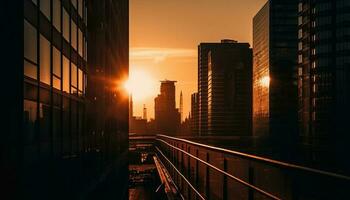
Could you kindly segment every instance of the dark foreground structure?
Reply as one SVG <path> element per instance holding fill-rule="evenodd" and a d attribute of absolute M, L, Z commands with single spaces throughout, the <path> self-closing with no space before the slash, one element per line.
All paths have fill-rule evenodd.
<path fill-rule="evenodd" d="M 1 81 L 3 86 L 3 116 L 1 136 L 1 182 L 2 188 L 1 199 L 105 199 L 112 194 L 121 199 L 127 199 L 127 162 L 126 158 L 128 143 L 128 96 L 122 92 L 120 85 L 128 74 L 128 0 L 108 0 L 27 0 L 19 1 L 7 0 L 2 2 L 1 11 L 1 33 L 3 77 Z M 114 187 L 111 194 L 110 185 Z"/>

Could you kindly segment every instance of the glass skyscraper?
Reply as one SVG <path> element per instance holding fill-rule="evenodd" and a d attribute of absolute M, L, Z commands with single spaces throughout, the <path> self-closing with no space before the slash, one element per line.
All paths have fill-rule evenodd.
<path fill-rule="evenodd" d="M 348 128 L 349 120 L 348 114 L 350 110 L 349 102 L 350 86 L 349 74 L 350 64 L 350 2 L 346 0 L 327 0 L 323 1 L 309 0 L 301 0 L 299 4 L 299 41 L 298 74 L 299 79 L 298 83 L 299 97 L 299 115 L 301 142 L 305 159 L 312 162 L 312 164 L 341 169 L 349 169 L 350 165 L 345 156 L 349 150 L 348 146 L 349 136 Z"/>
<path fill-rule="evenodd" d="M 287 158 L 291 157 L 296 148 L 297 138 L 297 40 L 297 18 L 298 0 L 269 0 L 256 15 L 253 20 L 253 132 L 255 136 L 267 138 L 275 152 L 280 156 Z"/>
<path fill-rule="evenodd" d="M 94 185 L 101 181 L 102 174 L 116 162 L 127 149 L 128 119 L 127 97 L 125 101 L 118 92 L 102 91 L 103 95 L 110 98 L 102 102 L 106 105 L 118 102 L 118 108 L 108 108 L 112 110 L 120 110 L 120 116 L 105 120 L 103 129 L 97 128 L 97 124 L 89 123 L 92 112 L 96 107 L 96 96 L 92 96 L 91 74 L 99 70 L 89 59 L 93 60 L 97 57 L 105 60 L 99 67 L 105 67 L 104 74 L 110 78 L 117 79 L 128 72 L 128 1 L 119 0 L 113 1 L 73 0 L 24 0 L 22 1 L 6 1 L 1 8 L 3 26 L 2 37 L 3 65 L 7 68 L 3 72 L 5 90 L 6 96 L 4 114 L 7 118 L 4 122 L 4 133 L 1 146 L 1 165 L 2 185 L 6 185 L 7 191 L 11 198 L 26 199 L 56 199 L 68 197 L 73 198 L 82 198 L 95 190 Z M 103 45 L 94 43 L 94 39 L 97 34 L 119 38 L 117 45 Z M 103 26 L 103 30 L 88 26 L 88 17 L 94 24 L 95 16 L 100 17 L 99 26 Z M 92 50 L 98 47 L 102 50 L 109 49 L 111 53 L 102 58 Z M 111 18 L 115 21 L 109 21 L 110 26 L 106 26 L 107 20 Z M 105 108 L 98 111 L 106 116 Z M 112 124 L 118 124 L 118 128 L 111 128 Z M 119 147 L 117 152 L 110 147 Z M 112 63 L 107 60 L 119 60 Z M 125 122 L 123 113 L 126 113 Z M 93 46 L 87 46 L 90 42 Z M 122 143 L 127 145 L 118 145 Z"/>

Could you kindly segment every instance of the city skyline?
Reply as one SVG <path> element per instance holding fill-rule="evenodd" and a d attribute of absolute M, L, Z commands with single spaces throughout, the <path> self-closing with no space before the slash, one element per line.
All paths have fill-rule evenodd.
<path fill-rule="evenodd" d="M 148 109 L 148 118 L 154 118 L 154 97 L 156 97 L 161 80 L 167 79 L 172 80 L 177 80 L 176 97 L 176 107 L 179 108 L 180 91 L 183 91 L 183 97 L 184 107 L 183 112 L 184 118 L 188 116 L 191 108 L 191 94 L 197 91 L 197 47 L 200 42 L 217 42 L 223 39 L 232 39 L 241 42 L 248 42 L 252 47 L 252 21 L 253 17 L 267 0 L 249 0 L 244 2 L 236 0 L 232 1 L 221 0 L 217 1 L 185 1 L 181 3 L 169 0 L 144 1 L 132 0 L 130 2 L 130 73 L 131 79 L 133 73 L 138 74 L 142 73 L 147 75 L 150 82 L 146 88 L 150 88 L 147 97 L 140 100 L 134 99 L 134 112 L 136 116 L 142 116 L 144 103 Z M 206 14 L 209 10 L 213 14 L 209 16 Z M 207 25 L 212 23 L 212 27 Z"/>

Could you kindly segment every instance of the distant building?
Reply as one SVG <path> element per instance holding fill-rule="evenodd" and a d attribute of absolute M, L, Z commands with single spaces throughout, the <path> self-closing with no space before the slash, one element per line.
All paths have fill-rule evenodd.
<path fill-rule="evenodd" d="M 252 98 L 251 94 L 252 90 L 252 51 L 248 43 L 238 43 L 235 41 L 231 41 L 225 40 L 220 47 L 210 50 L 208 54 L 208 135 L 221 135 L 232 136 L 251 135 L 252 117 Z"/>
<path fill-rule="evenodd" d="M 132 134 L 143 135 L 152 134 L 150 133 L 149 133 L 147 120 L 140 117 L 136 117 L 134 116 L 130 119 L 129 124 L 129 133 Z"/>
<path fill-rule="evenodd" d="M 175 135 L 177 132 L 179 128 L 180 122 L 180 114 L 178 110 L 177 108 L 176 110 L 175 95 L 175 85 L 176 81 L 172 81 L 166 80 L 165 81 L 161 81 L 160 93 L 155 99 L 155 118 L 157 133 L 162 134 L 171 135 Z"/>
<path fill-rule="evenodd" d="M 289 157 L 296 148 L 297 128 L 297 80 L 296 76 L 297 72 L 297 16 L 298 0 L 289 0 L 287 1 L 269 0 L 255 16 L 253 20 L 253 132 L 254 136 L 262 137 L 266 137 L 277 154 L 291 154 L 285 156 Z"/>
<path fill-rule="evenodd" d="M 299 6 L 299 55 L 298 59 L 299 63 L 298 67 L 299 109 L 300 138 L 305 160 L 310 161 L 316 165 L 320 165 L 342 170 L 346 169 L 349 174 L 350 164 L 348 157 L 350 136 L 349 132 L 350 116 L 349 118 L 350 108 L 350 47 L 349 43 L 350 33 L 350 2 L 346 0 L 328 0 L 324 1 L 308 0 L 301 0 Z"/>
<path fill-rule="evenodd" d="M 200 43 L 198 46 L 198 134 L 203 136 L 208 134 L 208 53 L 212 50 L 223 47 L 223 46 L 227 46 L 231 45 L 232 41 L 233 40 L 225 40 L 225 39 L 220 42 L 216 43 Z"/>
<path fill-rule="evenodd" d="M 191 132 L 193 136 L 198 136 L 199 134 L 199 100 L 198 93 L 193 93 L 191 96 L 191 115 L 190 120 L 191 128 Z"/>

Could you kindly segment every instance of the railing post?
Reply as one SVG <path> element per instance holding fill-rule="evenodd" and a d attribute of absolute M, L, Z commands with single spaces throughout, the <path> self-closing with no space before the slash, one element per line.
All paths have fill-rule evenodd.
<path fill-rule="evenodd" d="M 224 200 L 228 199 L 228 188 L 227 177 L 224 173 L 223 178 L 223 198 Z M 224 156 L 223 161 L 223 166 L 224 164 L 223 169 L 226 173 L 227 171 L 227 160 Z"/>
<path fill-rule="evenodd" d="M 188 170 L 187 168 L 188 179 L 192 184 L 193 182 L 193 177 L 191 177 L 191 169 L 190 160 L 190 156 L 187 156 L 188 160 L 187 158 L 187 162 Z M 190 199 L 191 197 L 191 190 L 189 186 L 188 187 L 188 198 L 186 199 Z M 190 155 L 191 152 L 190 151 L 190 146 L 188 146 L 187 151 Z"/>
<path fill-rule="evenodd" d="M 209 171 L 210 173 L 209 169 L 210 170 L 209 166 L 206 166 L 206 195 L 207 199 L 210 199 L 210 182 L 209 178 L 210 176 Z M 206 156 L 206 162 L 209 163 L 209 154 L 207 151 Z"/>
<path fill-rule="evenodd" d="M 249 165 L 248 179 L 250 184 L 253 185 L 254 185 L 254 168 L 250 166 Z M 251 200 L 254 200 L 254 190 L 251 188 L 249 188 L 249 198 L 247 199 Z"/>
<path fill-rule="evenodd" d="M 195 184 L 196 188 L 199 188 L 199 161 L 196 159 L 195 162 L 196 162 L 195 171 L 196 175 L 195 180 Z M 196 152 L 196 157 L 197 159 L 199 156 L 199 151 L 197 147 Z M 198 197 L 196 194 L 196 199 L 198 199 Z"/>

